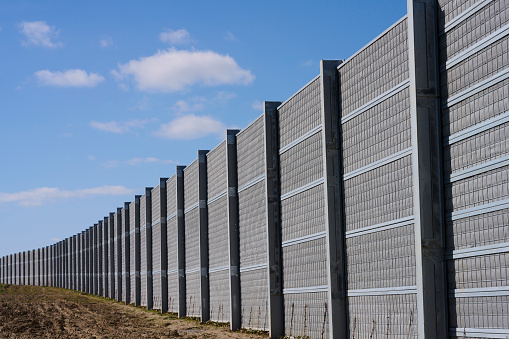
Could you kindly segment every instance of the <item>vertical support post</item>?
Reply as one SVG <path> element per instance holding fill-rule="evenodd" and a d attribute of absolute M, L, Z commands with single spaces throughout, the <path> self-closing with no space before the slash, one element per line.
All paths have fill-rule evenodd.
<path fill-rule="evenodd" d="M 208 197 L 207 186 L 207 156 L 208 150 L 198 150 L 198 182 L 199 204 L 199 246 L 200 268 L 200 298 L 201 302 L 200 317 L 202 322 L 207 322 L 210 318 L 210 302 L 209 279 L 209 262 L 208 239 L 208 212 L 207 201 Z"/>
<path fill-rule="evenodd" d="M 146 218 L 143 222 L 146 224 L 145 230 L 146 238 L 145 236 L 146 244 L 146 270 L 147 268 L 146 277 L 147 282 L 146 284 L 147 310 L 151 310 L 153 307 L 153 282 L 152 271 L 153 267 L 152 262 L 152 220 L 151 195 L 152 187 L 145 187 L 145 214 Z"/>
<path fill-rule="evenodd" d="M 77 253 L 76 268 L 76 290 L 78 291 L 82 291 L 81 279 L 82 273 L 82 267 L 81 263 L 83 259 L 82 254 L 83 254 L 82 247 L 82 242 L 81 237 L 82 239 L 82 233 L 79 233 L 76 237 L 76 249 Z"/>
<path fill-rule="evenodd" d="M 123 286 L 122 287 L 123 282 L 122 267 L 122 233 L 123 225 L 122 221 L 123 219 L 122 212 L 122 208 L 117 208 L 116 217 L 115 215 L 116 220 L 115 220 L 117 228 L 117 232 L 115 235 L 115 250 L 117 254 L 117 260 L 115 264 L 115 271 L 117 291 L 115 298 L 118 302 L 122 300 Z"/>
<path fill-rule="evenodd" d="M 160 219 L 160 240 L 159 238 L 160 246 L 160 254 L 161 272 L 160 279 L 161 293 L 160 297 L 161 299 L 161 313 L 165 313 L 168 312 L 168 278 L 167 273 L 168 267 L 168 263 L 167 232 L 167 182 L 168 178 L 160 178 L 159 191 Z M 174 258 L 170 259 L 174 261 Z"/>
<path fill-rule="evenodd" d="M 269 338 L 279 338 L 285 335 L 284 326 L 284 313 L 283 300 L 282 277 L 282 259 L 281 236 L 280 207 L 280 184 L 279 161 L 279 141 L 278 112 L 277 108 L 282 102 L 264 102 L 265 144 L 265 161 L 266 195 L 266 218 L 268 246 L 268 266 L 269 310 Z"/>
<path fill-rule="evenodd" d="M 108 234 L 109 238 L 108 243 L 109 255 L 108 253 L 109 272 L 107 273 L 109 277 L 108 279 L 109 285 L 109 292 L 108 297 L 111 299 L 115 299 L 116 289 L 115 291 L 116 273 L 115 250 L 115 239 L 116 235 L 114 229 L 115 217 L 115 213 L 111 212 L 109 215 L 109 230 Z"/>
<path fill-rule="evenodd" d="M 441 134 L 438 46 L 437 0 L 408 0 L 408 31 L 410 82 L 410 99 L 412 150 L 413 195 L 415 227 L 415 239 L 418 321 L 418 330 L 419 338 L 448 338 L 447 295 L 445 253 L 442 164 L 441 147 L 442 143 Z"/>
<path fill-rule="evenodd" d="M 321 60 L 320 67 L 321 101 L 322 123 L 323 163 L 324 179 L 325 217 L 327 252 L 329 334 L 329 338 L 347 338 L 346 294 L 345 271 L 346 264 L 345 251 L 345 231 L 343 221 L 343 212 L 341 166 L 340 128 L 339 115 L 339 84 L 337 67 L 342 61 L 334 60 Z"/>
<path fill-rule="evenodd" d="M 134 299 L 135 306 L 140 306 L 141 302 L 141 278 L 140 274 L 141 266 L 141 255 L 140 257 L 141 252 L 140 231 L 140 202 L 141 196 L 136 194 L 135 199 L 135 231 L 134 235 L 135 239 L 134 243 L 135 245 L 134 251 L 135 269 L 135 287 L 134 285 L 135 293 L 135 301 Z"/>
<path fill-rule="evenodd" d="M 241 328 L 241 311 L 240 278 L 240 251 L 239 228 L 239 211 L 237 165 L 237 146 L 236 135 L 240 130 L 229 129 L 226 133 L 226 155 L 227 177 L 227 202 L 228 224 L 229 255 L 230 267 L 229 283 L 230 291 L 230 328 L 233 332 Z"/>
<path fill-rule="evenodd" d="M 131 261 L 130 252 L 130 220 L 129 218 L 130 214 L 129 207 L 130 203 L 125 201 L 124 206 L 123 225 L 124 235 L 125 235 L 123 239 L 124 245 L 123 247 L 124 251 L 123 253 L 124 259 L 123 275 L 125 280 L 125 302 L 128 306 L 131 302 L 130 298 L 131 296 L 130 262 Z"/>
<path fill-rule="evenodd" d="M 178 291 L 179 296 L 178 301 L 178 317 L 181 318 L 186 316 L 186 291 L 185 258 L 185 231 L 184 208 L 184 170 L 185 166 L 176 166 L 177 178 L 177 187 L 176 191 L 177 205 L 177 216 L 178 258 Z"/>
<path fill-rule="evenodd" d="M 86 293 L 90 293 L 89 285 L 89 278 L 90 272 L 89 268 L 90 258 L 90 229 L 89 229 L 85 231 L 84 240 L 85 244 L 84 245 L 85 255 L 84 266 L 84 290 Z"/>

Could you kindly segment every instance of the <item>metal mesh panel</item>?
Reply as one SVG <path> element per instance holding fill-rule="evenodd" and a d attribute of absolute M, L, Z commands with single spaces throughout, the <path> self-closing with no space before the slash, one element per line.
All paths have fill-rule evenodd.
<path fill-rule="evenodd" d="M 191 269 L 196 268 L 200 266 L 199 257 L 199 210 L 200 209 L 196 208 L 191 211 L 185 214 L 185 247 L 186 265 L 186 269 Z"/>
<path fill-rule="evenodd" d="M 488 245 L 504 242 L 509 242 L 509 234 L 507 225 L 509 225 L 509 209 L 504 209 L 499 211 L 478 215 L 453 221 L 448 221 L 446 228 L 447 250 L 455 250 Z"/>
<path fill-rule="evenodd" d="M 131 202 L 129 206 L 129 211 L 130 233 L 130 287 L 131 285 L 130 292 L 130 301 L 133 302 L 135 301 L 135 280 L 136 276 L 135 257 L 135 202 Z"/>
<path fill-rule="evenodd" d="M 386 157 L 411 146 L 411 138 L 409 90 L 405 89 L 343 124 L 342 129 L 342 160 L 344 173 L 347 173 Z"/>
<path fill-rule="evenodd" d="M 509 154 L 509 140 L 506 135 L 509 135 L 509 123 L 494 127 L 484 132 L 475 135 L 467 139 L 462 140 L 449 146 L 444 147 L 443 154 L 444 173 L 452 173 L 466 169 Z"/>
<path fill-rule="evenodd" d="M 167 180 L 167 216 L 169 216 L 176 212 L 176 175 L 173 175 L 172 177 Z"/>
<path fill-rule="evenodd" d="M 153 282 L 153 307 L 156 309 L 162 309 L 161 290 L 161 275 L 160 270 L 162 269 L 161 262 L 161 223 L 161 208 L 160 185 L 153 189 L 151 194 L 152 204 L 151 203 L 152 211 L 152 262 Z"/>
<path fill-rule="evenodd" d="M 442 110 L 442 133 L 444 137 L 458 132 L 502 113 L 509 111 L 509 79 L 505 80 L 478 93 L 448 108 Z"/>
<path fill-rule="evenodd" d="M 325 231 L 324 208 L 324 191 L 323 184 L 319 185 L 282 201 L 281 202 L 281 216 L 282 240 L 284 241 L 320 232 Z"/>
<path fill-rule="evenodd" d="M 509 296 L 500 296 L 496 297 L 482 297 L 460 298 L 449 298 L 449 323 L 450 327 L 455 328 L 509 328 L 509 300 Z"/>
<path fill-rule="evenodd" d="M 159 185 L 152 190 L 151 198 L 152 200 L 152 225 L 153 223 L 152 232 L 152 271 L 156 271 L 161 270 L 161 223 L 159 222 L 161 219 L 160 192 L 160 187 Z M 160 288 L 160 281 L 159 283 L 157 293 L 156 290 L 156 282 L 154 278 L 154 295 L 159 294 Z"/>
<path fill-rule="evenodd" d="M 153 273 L 153 308 L 156 309 L 160 310 L 162 309 L 161 288 L 161 274 L 162 273 L 158 272 L 157 273 Z"/>
<path fill-rule="evenodd" d="M 186 312 L 187 316 L 195 317 L 199 317 L 200 315 L 201 302 L 200 301 L 200 272 L 196 272 L 194 273 L 188 273 L 186 276 Z"/>
<path fill-rule="evenodd" d="M 470 7 L 479 0 L 439 0 L 438 3 L 441 10 L 438 10 L 439 26 L 443 29 L 443 25 L 449 22 Z"/>
<path fill-rule="evenodd" d="M 506 24 L 509 20 L 509 0 L 500 0 L 491 2 L 459 24 L 451 30 L 439 38 L 439 51 L 441 59 L 444 63 L 446 59 L 454 56 L 463 50 L 471 46 L 480 40 L 494 32 Z"/>
<path fill-rule="evenodd" d="M 284 297 L 285 329 L 286 336 L 296 337 L 300 336 L 304 338 L 328 338 L 329 331 L 328 324 L 328 314 L 326 308 L 326 303 L 328 299 L 326 291 L 317 293 L 287 294 Z"/>
<path fill-rule="evenodd" d="M 178 298 L 179 294 L 178 285 L 178 273 L 171 273 L 169 274 L 168 275 L 168 308 L 169 312 L 178 312 Z"/>
<path fill-rule="evenodd" d="M 113 233 L 111 236 L 111 242 L 110 244 L 113 248 L 113 256 L 111 264 L 112 266 L 113 275 L 111 277 L 113 285 L 113 289 L 110 293 L 110 297 L 114 299 L 120 299 L 118 296 L 119 287 L 117 283 L 118 283 L 118 269 L 117 265 L 118 261 L 118 253 L 119 239 L 117 236 L 120 225 L 119 224 L 118 216 L 115 212 L 113 219 Z"/>
<path fill-rule="evenodd" d="M 283 268 L 283 284 L 284 288 L 293 288 L 317 286 L 327 285 L 327 277 L 326 266 L 327 260 L 326 243 L 325 238 L 318 239 L 285 247 L 282 248 Z"/>
<path fill-rule="evenodd" d="M 279 116 L 279 128 L 280 144 L 279 148 L 282 148 L 321 123 L 320 81 L 318 77 L 278 108 Z"/>
<path fill-rule="evenodd" d="M 405 19 L 363 50 L 339 69 L 341 101 L 340 99 L 341 115 L 343 117 L 356 109 L 402 82 L 409 77 L 408 68 L 407 20 Z"/>
<path fill-rule="evenodd" d="M 408 156 L 345 181 L 344 186 L 346 231 L 368 226 L 409 216 L 413 214 L 412 180 L 411 157 Z M 370 214 L 365 212 L 370 210 Z"/>
<path fill-rule="evenodd" d="M 146 250 L 147 246 L 146 227 L 146 195 L 144 194 L 140 199 L 140 266 L 141 288 L 141 294 L 140 292 L 141 300 L 141 305 L 146 307 L 147 303 L 147 255 Z"/>
<path fill-rule="evenodd" d="M 229 285 L 229 270 L 224 270 L 224 271 L 209 273 L 210 299 L 210 320 L 218 322 L 228 322 L 230 319 L 230 308 Z"/>
<path fill-rule="evenodd" d="M 315 134 L 287 151 L 280 155 L 280 172 L 281 194 L 287 193 L 300 187 L 323 177 L 323 171 L 322 132 Z"/>
<path fill-rule="evenodd" d="M 476 53 L 460 63 L 449 69 L 441 73 L 441 93 L 444 98 L 454 95 L 496 74 L 509 66 L 509 38 L 507 37 L 496 42 Z"/>
<path fill-rule="evenodd" d="M 447 262 L 448 283 L 450 289 L 478 288 L 489 287 L 509 286 L 509 253 L 494 254 L 479 256 L 468 258 L 455 259 Z"/>
<path fill-rule="evenodd" d="M 266 217 L 265 212 L 266 208 L 265 179 L 255 185 L 239 193 L 239 228 L 240 250 L 240 266 L 243 267 L 267 262 L 267 240 Z"/>
<path fill-rule="evenodd" d="M 245 184 L 258 177 L 265 174 L 265 170 L 264 166 L 265 162 L 264 156 L 264 123 L 263 116 L 261 116 L 237 135 L 237 145 L 238 181 L 238 186 L 240 187 Z"/>
<path fill-rule="evenodd" d="M 229 265 L 229 255 L 227 250 L 228 248 L 228 227 L 227 204 L 227 196 L 215 201 L 208 206 L 209 228 L 208 234 L 209 250 L 209 267 L 213 268 L 222 266 Z"/>
<path fill-rule="evenodd" d="M 167 221 L 167 237 L 168 259 L 168 271 L 178 268 L 178 253 L 177 222 L 177 217 L 175 216 Z"/>
<path fill-rule="evenodd" d="M 109 277 L 111 263 L 110 252 L 109 248 L 111 244 L 110 243 L 110 230 L 109 226 L 110 220 L 109 218 L 104 221 L 103 227 L 102 250 L 99 255 L 102 256 L 103 263 L 102 267 L 102 271 L 100 270 L 103 279 L 103 283 L 102 287 L 103 291 L 103 295 L 106 297 L 110 297 L 111 293 L 110 288 L 110 275 Z M 98 259 L 101 260 L 101 258 Z"/>
<path fill-rule="evenodd" d="M 223 192 L 227 189 L 226 174 L 226 142 L 224 141 L 213 150 L 207 154 L 207 190 L 208 198 L 210 199 Z"/>
<path fill-rule="evenodd" d="M 184 209 L 186 209 L 193 205 L 197 203 L 199 199 L 198 192 L 198 161 L 196 160 L 184 169 Z"/>
<path fill-rule="evenodd" d="M 128 230 L 125 229 L 125 225 L 128 220 L 127 212 L 125 208 L 122 208 L 121 213 L 122 218 L 121 231 L 120 245 L 121 247 L 121 267 L 120 272 L 122 276 L 122 290 L 121 301 L 127 302 L 127 294 L 131 292 L 128 291 L 128 282 L 130 269 L 127 265 L 128 263 L 126 259 L 126 255 L 130 255 L 129 250 L 127 247 L 126 242 L 128 238 L 129 234 Z"/>
<path fill-rule="evenodd" d="M 244 328 L 250 328 L 264 331 L 268 329 L 268 286 L 267 269 L 259 269 L 259 270 L 244 272 L 241 273 L 241 301 L 242 311 L 241 326 Z"/>
<path fill-rule="evenodd" d="M 348 289 L 358 289 L 381 288 L 403 286 L 412 286 L 416 285 L 416 281 L 415 276 L 416 272 L 415 267 L 416 260 L 415 255 L 415 245 L 414 224 L 405 226 L 346 239 L 347 279 Z"/>
<path fill-rule="evenodd" d="M 450 212 L 481 205 L 509 198 L 509 179 L 508 175 L 509 166 L 504 167 L 489 171 L 482 174 L 464 179 L 445 186 L 445 206 L 446 212 Z"/>
<path fill-rule="evenodd" d="M 349 316 L 349 335 L 358 338 L 370 338 L 373 331 L 373 338 L 385 337 L 389 331 L 389 338 L 403 339 L 412 338 L 418 338 L 417 327 L 418 314 L 417 313 L 417 299 L 415 294 L 408 294 L 406 295 L 366 296 L 349 296 L 347 300 L 347 308 Z"/>

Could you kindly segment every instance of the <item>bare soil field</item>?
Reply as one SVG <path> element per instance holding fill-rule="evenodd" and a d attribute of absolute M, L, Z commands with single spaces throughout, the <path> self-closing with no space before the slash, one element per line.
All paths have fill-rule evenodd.
<path fill-rule="evenodd" d="M 229 328 L 212 324 L 201 324 L 198 320 L 186 319 L 179 319 L 173 314 L 160 314 L 155 311 L 147 311 L 142 308 L 127 305 L 107 299 L 70 290 L 46 287 L 5 285 L 0 284 L 0 338 L 221 338 L 267 338 L 266 334 L 261 334 L 238 332 L 231 332 Z"/>

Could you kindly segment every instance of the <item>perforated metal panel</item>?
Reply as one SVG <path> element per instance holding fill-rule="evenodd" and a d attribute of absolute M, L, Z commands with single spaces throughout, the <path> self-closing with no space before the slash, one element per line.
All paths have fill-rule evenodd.
<path fill-rule="evenodd" d="M 240 250 L 240 263 L 242 267 L 266 263 L 267 261 L 267 240 L 266 217 L 265 213 L 266 207 L 265 180 L 262 181 L 251 187 L 239 193 L 239 228 Z"/>
<path fill-rule="evenodd" d="M 135 202 L 131 202 L 129 206 L 129 212 L 130 234 L 130 287 L 131 285 L 130 292 L 130 299 L 131 303 L 135 303 L 135 285 L 136 287 L 135 281 L 136 277 L 135 254 L 135 234 L 136 230 L 135 225 Z"/>
<path fill-rule="evenodd" d="M 198 270 L 197 272 L 191 273 L 186 274 L 186 312 L 187 316 L 194 317 L 199 317 L 200 315 L 201 302 L 200 299 L 200 273 Z"/>
<path fill-rule="evenodd" d="M 130 237 L 129 230 L 130 232 L 129 217 L 128 210 L 124 207 L 121 212 L 122 218 L 122 223 L 121 230 L 122 234 L 120 244 L 121 242 L 121 247 L 122 265 L 121 269 L 122 279 L 122 293 L 121 300 L 125 302 L 127 301 L 127 296 L 130 295 L 130 264 Z M 129 256 L 129 258 L 126 257 Z"/>
<path fill-rule="evenodd" d="M 184 209 L 188 209 L 191 206 L 197 203 L 199 199 L 198 196 L 198 161 L 197 159 L 184 169 Z"/>
<path fill-rule="evenodd" d="M 342 143 L 343 169 L 345 174 L 403 150 L 411 146 L 409 89 L 405 89 L 383 101 L 359 115 L 343 124 L 342 131 Z"/>
<path fill-rule="evenodd" d="M 412 177 L 411 164 L 411 157 L 407 156 L 403 158 L 345 181 L 344 186 L 346 231 L 369 226 L 413 215 Z M 370 214 L 365 212 L 370 210 Z"/>
<path fill-rule="evenodd" d="M 147 255 L 146 250 L 147 246 L 146 231 L 146 195 L 144 194 L 140 199 L 140 262 L 141 292 L 141 306 L 147 306 Z"/>
<path fill-rule="evenodd" d="M 210 306 L 210 320 L 218 322 L 229 322 L 230 318 L 229 285 L 229 269 L 228 269 L 218 272 L 209 273 Z"/>
<path fill-rule="evenodd" d="M 151 193 L 152 222 L 152 261 L 153 283 L 153 307 L 156 309 L 161 309 L 162 305 L 161 294 L 161 218 L 160 185 L 159 185 L 153 189 Z"/>
<path fill-rule="evenodd" d="M 367 234 L 346 239 L 347 265 L 348 269 L 347 282 L 349 289 L 361 289 L 384 288 L 403 286 L 412 286 L 416 285 L 415 270 L 415 237 L 413 232 L 414 224 Z"/>
<path fill-rule="evenodd" d="M 447 180 L 444 188 L 446 216 L 446 240 L 448 257 L 447 272 L 449 295 L 449 326 L 459 332 L 463 329 L 509 329 L 508 310 L 508 299 L 499 289 L 507 289 L 509 285 L 507 251 L 476 252 L 480 246 L 491 246 L 509 241 L 508 208 L 498 208 L 482 211 L 483 205 L 507 199 L 509 194 L 508 183 L 509 166 L 484 167 L 487 163 L 509 156 L 509 149 L 506 136 L 509 131 L 509 125 L 500 119 L 487 128 L 482 128 L 483 124 L 509 111 L 509 83 L 507 79 L 494 81 L 480 90 L 474 90 L 476 85 L 509 69 L 509 39 L 505 36 L 492 40 L 473 52 L 468 51 L 476 44 L 496 34 L 509 22 L 509 0 L 488 2 L 460 20 L 440 37 L 440 46 L 442 117 L 442 133 L 444 137 L 443 160 L 443 174 Z M 475 4 L 471 2 L 439 1 L 440 6 L 448 21 L 458 18 Z M 474 208 L 482 209 L 472 215 L 466 214 L 463 218 L 453 217 L 453 213 Z M 450 101 L 459 93 L 465 93 L 460 100 Z M 484 293 L 472 293 L 476 289 L 480 288 Z M 477 171 L 466 175 L 474 167 Z"/>
<path fill-rule="evenodd" d="M 406 18 L 378 39 L 365 48 L 339 69 L 341 98 L 340 105 L 341 118 L 343 117 L 400 83 L 409 78 L 408 67 L 407 22 Z"/>
<path fill-rule="evenodd" d="M 320 91 L 320 82 L 318 77 L 317 77 L 288 100 L 283 103 L 278 109 L 279 115 L 279 133 L 280 149 L 286 146 L 293 141 L 307 132 L 320 124 L 321 118 Z"/>
<path fill-rule="evenodd" d="M 316 293 L 285 294 L 285 302 L 284 312 L 285 316 L 285 334 L 288 336 L 297 337 L 322 338 L 322 333 L 324 338 L 328 338 L 329 329 L 328 326 L 328 315 L 326 306 L 327 296 L 326 292 L 320 292 Z"/>
<path fill-rule="evenodd" d="M 227 204 L 227 197 L 225 196 L 208 205 L 209 229 L 208 235 L 209 249 L 209 267 L 214 268 L 224 266 L 229 266 L 229 254 L 227 250 L 228 248 L 228 227 Z M 225 281 L 228 285 L 229 281 Z"/>
<path fill-rule="evenodd" d="M 365 296 L 349 296 L 347 300 L 347 307 L 349 315 L 349 333 L 356 338 L 369 338 L 373 332 L 373 338 L 381 338 L 386 337 L 389 332 L 389 338 L 407 339 L 405 338 L 417 338 L 417 302 L 415 293 L 405 295 Z"/>
<path fill-rule="evenodd" d="M 199 210 L 200 209 L 196 208 L 191 211 L 185 214 L 185 243 L 186 265 L 186 270 L 191 269 L 197 268 L 200 266 L 199 257 Z"/>
<path fill-rule="evenodd" d="M 280 155 L 280 170 L 281 194 L 283 195 L 307 184 L 323 177 L 322 140 L 322 133 L 317 133 L 301 142 L 287 151 Z"/>
<path fill-rule="evenodd" d="M 238 186 L 241 187 L 252 180 L 265 174 L 265 165 L 264 138 L 264 125 L 263 116 L 261 116 L 243 130 L 237 134 L 237 146 L 238 180 Z"/>
<path fill-rule="evenodd" d="M 210 199 L 225 191 L 227 187 L 226 176 L 226 142 L 224 141 L 207 154 L 207 190 L 208 198 Z"/>
<path fill-rule="evenodd" d="M 327 285 L 327 281 L 326 264 L 327 260 L 326 253 L 326 245 L 325 238 L 313 240 L 289 246 L 283 247 L 282 251 L 283 263 L 284 288 L 295 288 L 319 286 Z"/>

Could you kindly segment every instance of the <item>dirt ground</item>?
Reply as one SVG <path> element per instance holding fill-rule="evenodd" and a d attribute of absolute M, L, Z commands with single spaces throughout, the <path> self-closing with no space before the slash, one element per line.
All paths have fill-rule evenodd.
<path fill-rule="evenodd" d="M 0 338 L 221 338 L 267 338 L 267 335 L 241 332 L 231 332 L 229 328 L 208 324 L 200 324 L 198 320 L 184 319 L 177 319 L 175 315 L 169 314 L 160 315 L 154 311 L 149 311 L 110 300 L 69 290 L 45 287 L 5 285 L 0 284 Z"/>

